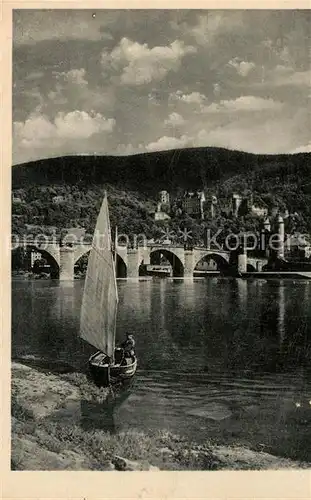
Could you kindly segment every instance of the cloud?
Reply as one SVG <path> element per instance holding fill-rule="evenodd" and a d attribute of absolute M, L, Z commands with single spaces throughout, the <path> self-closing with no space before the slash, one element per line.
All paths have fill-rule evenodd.
<path fill-rule="evenodd" d="M 167 136 L 164 136 L 160 138 L 156 141 L 150 143 L 145 146 L 145 150 L 149 152 L 156 151 L 166 150 L 185 147 L 189 146 L 191 142 L 191 138 L 187 135 L 183 135 L 179 138 Z"/>
<path fill-rule="evenodd" d="M 230 66 L 234 68 L 240 76 L 245 77 L 256 67 L 254 63 L 241 60 L 237 57 L 235 57 L 235 58 L 229 61 L 228 66 Z"/>
<path fill-rule="evenodd" d="M 23 90 L 19 92 L 19 96 L 22 96 L 25 100 L 25 98 L 32 103 L 32 110 L 33 108 L 34 103 L 36 104 L 35 108 L 35 112 L 38 113 L 43 110 L 45 103 L 44 98 L 39 89 L 35 87 L 33 89 L 29 90 Z"/>
<path fill-rule="evenodd" d="M 208 145 L 240 150 L 264 154 L 286 153 L 290 150 L 295 148 L 295 144 L 300 144 L 310 136 L 310 126 L 308 127 L 309 116 L 307 111 L 295 110 L 290 107 L 287 109 L 283 109 L 281 113 L 271 113 L 270 116 L 259 116 L 255 123 L 251 114 L 237 115 L 237 118 L 230 122 L 226 122 L 207 131 L 203 127 L 197 134 L 194 141 L 194 145 L 201 146 Z"/>
<path fill-rule="evenodd" d="M 173 127 L 177 127 L 181 126 L 185 124 L 185 120 L 184 119 L 179 113 L 175 112 L 174 112 L 169 115 L 169 117 L 164 122 L 165 125 Z"/>
<path fill-rule="evenodd" d="M 112 132 L 115 125 L 115 119 L 107 119 L 99 113 L 92 112 L 89 114 L 83 111 L 74 111 L 66 114 L 64 113 L 58 113 L 54 120 L 55 126 L 57 130 L 57 134 L 65 138 L 81 139 L 88 138 L 97 133 L 104 132 Z"/>
<path fill-rule="evenodd" d="M 200 16 L 197 25 L 191 30 L 192 34 L 196 40 L 200 44 L 205 44 L 211 40 L 211 39 L 220 28 L 222 24 L 223 19 L 221 14 L 212 15 L 205 16 Z"/>
<path fill-rule="evenodd" d="M 309 150 L 308 141 L 310 134 L 308 125 L 309 115 L 307 111 L 297 110 L 292 107 L 283 108 L 276 114 L 273 109 L 271 113 L 258 114 L 255 122 L 252 113 L 238 113 L 233 115 L 229 121 L 226 117 L 209 116 L 204 121 L 204 115 L 199 116 L 192 122 L 187 122 L 187 127 L 183 127 L 183 133 L 173 137 L 168 134 L 164 134 L 155 140 L 146 141 L 139 145 L 139 151 L 155 151 L 189 147 L 220 147 L 263 154 L 268 153 L 273 154 L 277 153 L 298 152 Z M 135 152 L 135 148 L 130 148 L 127 153 Z M 304 141 L 306 146 L 298 147 Z"/>
<path fill-rule="evenodd" d="M 213 94 L 216 98 L 217 97 L 220 95 L 221 91 L 221 87 L 219 83 L 214 83 L 213 86 Z"/>
<path fill-rule="evenodd" d="M 207 15 L 199 15 L 198 18 L 197 24 L 189 29 L 189 33 L 193 36 L 198 44 L 204 46 L 212 43 L 219 34 L 232 31 L 242 27 L 242 14 L 237 11 L 224 12 L 214 11 L 209 11 Z"/>
<path fill-rule="evenodd" d="M 282 64 L 286 63 L 288 66 L 292 66 L 293 61 L 290 56 L 290 52 L 289 47 L 282 42 L 281 39 L 277 38 L 273 40 L 268 38 L 261 41 L 259 45 L 259 49 L 262 49 L 264 54 L 269 61 L 277 62 Z"/>
<path fill-rule="evenodd" d="M 55 127 L 46 117 L 42 116 L 37 116 L 34 114 L 28 118 L 25 122 L 14 122 L 13 126 L 14 136 L 14 141 L 20 142 L 23 146 L 27 147 L 34 146 L 39 143 L 46 140 L 50 139 L 56 135 L 56 131 Z"/>
<path fill-rule="evenodd" d="M 136 147 L 130 143 L 128 144 L 118 144 L 116 148 L 116 154 L 119 155 L 129 155 L 136 154 L 140 152 L 144 152 L 146 150 L 145 149 L 142 144 Z"/>
<path fill-rule="evenodd" d="M 181 101 L 188 104 L 202 104 L 206 101 L 206 97 L 205 95 L 198 92 L 192 92 L 189 94 L 184 94 L 179 90 L 169 95 L 169 100 L 174 101 Z"/>
<path fill-rule="evenodd" d="M 142 44 L 135 42 L 126 38 L 122 38 L 118 46 L 113 49 L 111 53 L 104 51 L 101 56 L 101 62 L 105 76 L 112 70 L 115 72 L 120 72 L 120 82 L 124 85 L 143 85 L 155 81 L 162 81 L 169 71 L 177 71 L 180 67 L 182 58 L 187 54 L 196 52 L 195 48 L 191 46 L 186 46 L 183 42 L 176 40 L 168 46 L 156 46 L 150 49 L 146 43 Z"/>
<path fill-rule="evenodd" d="M 148 102 L 153 105 L 158 106 L 160 105 L 160 102 L 159 102 L 157 93 L 153 91 L 148 94 Z"/>
<path fill-rule="evenodd" d="M 223 147 L 234 150 L 238 150 L 249 151 L 255 153 L 272 153 L 276 152 L 277 148 L 274 137 L 282 135 L 279 130 L 274 130 L 268 122 L 263 126 L 248 127 L 246 123 L 236 121 L 232 124 L 228 124 L 224 126 L 218 127 L 211 131 L 207 131 L 203 129 L 198 133 L 193 142 L 195 146 L 202 146 Z M 286 139 L 287 135 L 285 132 L 283 139 Z"/>
<path fill-rule="evenodd" d="M 92 88 L 88 81 L 86 70 L 83 68 L 75 68 L 66 72 L 53 72 L 53 76 L 52 85 L 47 93 L 47 97 L 44 102 L 45 105 L 44 110 L 46 114 L 53 115 L 58 111 L 63 111 L 67 112 L 72 109 L 78 109 L 87 112 L 91 109 L 95 109 L 99 112 L 106 114 L 111 112 L 114 105 L 115 96 L 113 86 L 108 87 L 101 85 L 101 87 L 97 86 Z"/>
<path fill-rule="evenodd" d="M 236 99 L 232 100 L 224 100 L 219 103 L 213 103 L 210 105 L 203 108 L 204 113 L 212 113 L 235 112 L 251 112 L 269 110 L 279 110 L 283 108 L 283 103 L 274 101 L 273 99 L 266 99 L 249 95 L 250 96 L 241 96 Z"/>
<path fill-rule="evenodd" d="M 99 133 L 111 133 L 115 125 L 115 119 L 107 119 L 99 113 L 88 113 L 76 110 L 68 113 L 59 112 L 55 117 L 54 121 L 50 121 L 48 117 L 41 115 L 32 114 L 23 122 L 14 122 L 14 142 L 16 142 L 24 147 L 38 147 L 47 142 L 55 140 L 57 143 L 64 142 L 69 139 L 80 140 L 89 138 L 93 135 Z"/>
<path fill-rule="evenodd" d="M 290 87 L 294 87 L 303 89 L 305 87 L 310 88 L 311 76 L 311 70 L 303 71 L 296 71 L 290 66 L 282 64 L 277 64 L 273 69 L 267 70 L 263 67 L 262 77 L 262 81 L 260 83 L 254 84 L 254 88 L 267 88 L 265 87 L 273 88 Z"/>
<path fill-rule="evenodd" d="M 290 72 L 290 70 L 283 69 L 280 65 L 274 73 L 271 78 L 270 82 L 274 86 L 306 86 L 310 88 L 311 76 L 311 71 L 294 72 Z"/>
<path fill-rule="evenodd" d="M 309 144 L 301 146 L 298 147 L 291 151 L 290 152 L 291 154 L 302 153 L 311 152 L 311 143 L 309 143 Z"/>
<path fill-rule="evenodd" d="M 64 104 L 71 98 L 75 98 L 78 96 L 85 95 L 85 91 L 88 86 L 88 82 L 85 77 L 86 77 L 86 71 L 83 67 L 79 69 L 73 69 L 66 72 L 53 72 L 53 76 L 56 81 L 55 88 L 48 93 L 48 98 L 56 104 Z"/>
<path fill-rule="evenodd" d="M 88 82 L 85 77 L 86 75 L 86 71 L 83 67 L 79 69 L 73 69 L 66 72 L 60 72 L 56 73 L 56 78 L 59 79 L 63 78 L 64 81 L 74 85 L 83 86 L 87 86 Z"/>

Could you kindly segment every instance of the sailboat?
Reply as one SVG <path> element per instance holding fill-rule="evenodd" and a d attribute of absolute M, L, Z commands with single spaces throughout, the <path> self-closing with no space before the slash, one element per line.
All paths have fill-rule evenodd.
<path fill-rule="evenodd" d="M 134 352 L 125 357 L 123 349 L 115 346 L 116 332 L 116 322 L 118 303 L 118 293 L 116 279 L 116 244 L 113 255 L 107 195 L 106 191 L 104 197 L 96 225 L 89 257 L 82 302 L 80 322 L 80 337 L 98 350 L 88 359 L 88 365 L 92 380 L 99 387 L 107 387 L 115 383 L 121 382 L 133 378 L 137 368 L 137 358 Z"/>

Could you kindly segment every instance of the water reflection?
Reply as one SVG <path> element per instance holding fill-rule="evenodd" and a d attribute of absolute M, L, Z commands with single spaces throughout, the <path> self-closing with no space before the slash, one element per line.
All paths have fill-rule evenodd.
<path fill-rule="evenodd" d="M 285 334 L 285 287 L 280 285 L 278 291 L 278 302 L 277 300 L 278 306 L 278 333 L 280 345 L 280 349 L 281 348 L 284 340 Z"/>
<path fill-rule="evenodd" d="M 248 281 L 243 279 L 238 279 L 237 282 L 238 289 L 239 305 L 240 309 L 243 310 L 245 309 L 247 303 L 248 285 Z"/>
<path fill-rule="evenodd" d="M 139 281 L 135 282 L 131 282 L 131 286 L 127 286 L 130 282 L 121 281 L 123 282 L 118 282 L 119 294 L 119 303 L 117 321 L 117 339 L 123 339 L 125 331 L 131 331 L 135 332 L 137 328 L 137 317 L 141 323 L 147 325 L 150 321 L 152 317 L 151 309 L 152 291 L 152 281 Z"/>
<path fill-rule="evenodd" d="M 160 279 L 159 284 L 159 289 L 158 294 L 153 296 L 152 305 L 152 316 L 158 320 L 158 325 L 160 332 L 164 332 L 166 325 L 166 313 L 165 300 L 167 285 L 167 281 L 163 279 Z"/>
<path fill-rule="evenodd" d="M 74 281 L 65 281 L 60 283 L 56 294 L 54 294 L 54 299 L 53 304 L 50 308 L 50 313 L 51 317 L 58 321 L 70 321 L 75 317 L 76 313 L 76 309 L 74 289 Z"/>
<path fill-rule="evenodd" d="M 83 429 L 88 430 L 99 429 L 114 434 L 119 430 L 117 421 L 117 412 L 120 406 L 128 399 L 131 394 L 131 389 L 128 387 L 122 390 L 115 395 L 111 395 L 103 402 L 97 402 L 93 400 L 91 401 L 83 399 L 80 400 L 81 415 L 80 424 Z"/>
<path fill-rule="evenodd" d="M 310 362 L 310 337 L 311 314 L 309 306 L 310 296 L 310 284 L 302 282 L 270 282 L 214 278 L 202 280 L 157 280 L 134 282 L 118 282 L 120 299 L 117 321 L 117 340 L 122 339 L 126 330 L 134 331 L 137 342 L 140 369 L 165 370 L 245 370 L 270 371 L 294 369 L 298 366 L 307 366 Z M 81 300 L 84 282 L 76 281 L 71 285 L 33 282 L 13 283 L 12 344 L 13 354 L 31 353 L 72 363 L 80 359 L 85 362 L 90 351 L 78 338 Z"/>
<path fill-rule="evenodd" d="M 195 302 L 197 299 L 196 288 L 195 288 L 198 281 L 192 278 L 188 278 L 184 281 L 175 281 L 175 288 L 177 295 L 178 306 L 190 312 L 191 315 L 195 309 Z"/>

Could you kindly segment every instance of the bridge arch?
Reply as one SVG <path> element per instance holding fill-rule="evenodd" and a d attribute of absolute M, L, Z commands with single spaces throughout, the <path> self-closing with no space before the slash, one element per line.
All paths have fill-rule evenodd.
<path fill-rule="evenodd" d="M 52 279 L 58 279 L 60 270 L 59 264 L 54 255 L 47 250 L 39 246 L 28 244 L 12 249 L 12 269 L 19 266 L 18 261 L 21 254 L 23 251 L 24 255 L 23 260 L 24 260 L 23 264 L 24 270 L 26 266 L 28 271 L 32 271 L 33 269 L 31 266 L 31 252 L 34 251 L 41 254 L 43 260 L 45 260 L 47 265 L 50 266 L 49 272 Z"/>
<path fill-rule="evenodd" d="M 90 249 L 85 251 L 81 255 L 77 256 L 75 254 L 74 271 L 76 273 L 81 273 L 83 276 L 86 272 L 87 266 Z"/>
<path fill-rule="evenodd" d="M 88 255 L 91 248 L 91 245 L 76 245 L 74 249 L 74 262 L 75 264 L 78 263 L 81 258 L 85 258 Z"/>
<path fill-rule="evenodd" d="M 75 259 L 74 268 L 79 268 L 82 273 L 86 272 L 88 261 L 88 259 L 91 248 L 87 248 L 83 253 L 79 252 L 78 256 Z M 117 252 L 116 271 L 116 277 L 119 278 L 126 278 L 127 276 L 127 266 L 123 258 Z"/>
<path fill-rule="evenodd" d="M 215 252 L 209 252 L 202 256 L 201 257 L 196 263 L 194 267 L 194 270 L 200 270 L 200 268 L 204 263 L 209 264 L 210 261 L 212 261 L 216 264 L 216 268 L 210 270 L 215 270 L 222 271 L 228 268 L 228 262 L 225 257 Z"/>
<path fill-rule="evenodd" d="M 179 258 L 177 254 L 170 250 L 163 248 L 158 248 L 150 251 L 150 264 L 160 264 L 161 256 L 162 256 L 169 262 L 172 267 L 173 277 L 184 277 L 184 265 L 180 258 Z"/>
<path fill-rule="evenodd" d="M 116 277 L 119 278 L 126 278 L 127 276 L 127 266 L 124 260 L 120 255 L 121 254 L 117 253 L 116 266 Z"/>

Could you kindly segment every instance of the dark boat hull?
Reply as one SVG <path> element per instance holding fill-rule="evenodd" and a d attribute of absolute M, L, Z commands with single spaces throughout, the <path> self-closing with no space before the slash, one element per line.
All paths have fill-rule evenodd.
<path fill-rule="evenodd" d="M 129 358 L 125 358 L 126 364 L 120 363 L 117 362 L 122 350 L 116 347 L 115 352 L 115 362 L 113 365 L 109 365 L 107 355 L 99 351 L 90 357 L 88 364 L 91 377 L 94 383 L 99 387 L 107 387 L 113 384 L 125 381 L 131 379 L 135 374 L 137 367 L 137 357 L 134 355 Z"/>

